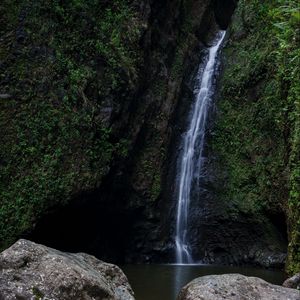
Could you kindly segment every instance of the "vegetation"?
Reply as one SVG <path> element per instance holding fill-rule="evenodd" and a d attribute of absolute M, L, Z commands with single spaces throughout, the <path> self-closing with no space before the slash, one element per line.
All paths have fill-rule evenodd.
<path fill-rule="evenodd" d="M 1 70 L 1 81 L 0 118 L 1 137 L 0 158 L 1 165 L 0 172 L 0 248 L 5 247 L 36 222 L 40 215 L 56 205 L 67 203 L 71 197 L 82 191 L 96 187 L 107 172 L 112 158 L 119 155 L 124 156 L 127 151 L 127 143 L 112 136 L 107 114 L 113 106 L 119 105 L 120 97 L 124 101 L 136 82 L 140 59 L 139 41 L 141 24 L 128 0 L 120 0 L 111 2 L 74 0 L 65 2 L 55 0 L 39 1 L 4 1 L 0 7 L 1 12 L 0 29 L 2 38 L 0 50 Z"/>
<path fill-rule="evenodd" d="M 162 191 L 163 173 L 167 156 L 168 145 L 170 138 L 168 131 L 168 125 L 180 91 L 180 87 L 185 74 L 191 70 L 188 70 L 192 53 L 199 43 L 199 38 L 196 34 L 199 24 L 199 13 L 197 9 L 203 9 L 192 0 L 184 0 L 180 9 L 180 22 L 177 24 L 173 24 L 173 30 L 172 37 L 175 41 L 173 49 L 173 53 L 169 54 L 166 65 L 163 66 L 164 71 L 157 74 L 151 81 L 149 89 L 149 94 L 152 101 L 155 102 L 158 111 L 148 112 L 148 119 L 143 129 L 145 133 L 134 162 L 135 163 L 133 180 L 137 190 L 143 190 L 145 198 L 153 202 L 159 199 Z M 161 61 L 166 59 L 166 53 L 162 54 L 155 49 L 152 54 L 152 64 L 156 63 L 161 64 Z M 159 43 L 164 43 L 165 34 L 159 32 L 157 34 L 163 38 Z M 143 110 L 143 104 L 140 104 L 140 109 Z"/>
<path fill-rule="evenodd" d="M 0 249 L 5 248 L 23 233 L 30 230 L 40 217 L 58 206 L 66 204 L 81 193 L 99 187 L 110 166 L 127 157 L 136 137 L 131 137 L 144 125 L 147 134 L 136 151 L 138 155 L 133 163 L 133 177 L 129 180 L 138 182 L 147 191 L 144 195 L 153 202 L 161 195 L 162 167 L 168 142 L 162 131 L 167 126 L 170 110 L 157 114 L 157 108 L 162 106 L 168 92 L 168 76 L 161 71 L 167 58 L 164 49 L 160 49 L 161 45 L 148 45 L 147 49 L 141 48 L 141 40 L 147 28 L 139 1 L 119 0 L 115 1 L 83 0 L 60 1 L 56 0 L 36 1 L 3 0 L 0 6 L 1 17 L 0 22 L 0 58 L 1 62 L 0 99 L 0 129 L 3 134 L 0 150 Z M 198 41 L 193 34 L 188 34 L 188 28 L 195 31 L 198 19 L 192 17 L 194 24 L 187 24 L 193 1 L 187 0 L 182 17 L 186 24 L 183 31 L 177 23 L 173 38 L 180 40 L 180 49 L 174 48 L 176 59 L 168 58 L 168 69 L 172 69 L 173 80 L 180 84 L 185 58 Z M 153 82 L 149 79 L 149 96 L 155 105 L 150 108 L 150 101 L 139 102 L 137 111 L 130 116 L 121 116 L 121 112 L 134 102 L 139 85 L 147 77 L 153 76 Z M 145 56 L 149 61 L 153 70 L 146 75 L 142 73 Z M 158 24 L 153 24 L 153 36 L 160 36 Z M 144 120 L 152 109 L 151 121 L 143 125 Z M 131 128 L 121 128 L 130 124 Z"/>
<path fill-rule="evenodd" d="M 213 141 L 214 149 L 218 152 L 222 165 L 226 166 L 227 174 L 222 178 L 226 189 L 225 195 L 220 195 L 225 200 L 232 215 L 239 211 L 261 215 L 277 216 L 283 210 L 288 218 L 289 242 L 289 256 L 287 269 L 290 274 L 300 270 L 300 170 L 299 159 L 300 155 L 299 132 L 300 115 L 299 110 L 300 101 L 299 80 L 300 52 L 298 47 L 299 43 L 299 25 L 300 17 L 298 9 L 298 1 L 269 1 L 263 2 L 255 1 L 240 1 L 239 7 L 232 28 L 229 41 L 225 51 L 228 60 L 225 64 L 219 106 L 220 114 L 217 123 Z"/>

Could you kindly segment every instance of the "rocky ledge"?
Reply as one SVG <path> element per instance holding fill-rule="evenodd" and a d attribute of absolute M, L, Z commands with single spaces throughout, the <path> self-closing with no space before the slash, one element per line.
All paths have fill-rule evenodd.
<path fill-rule="evenodd" d="M 90 255 L 82 253 L 75 254 L 65 253 L 22 239 L 0 254 L 0 299 L 4 299 L 8 300 L 13 299 L 47 299 L 60 300 L 73 299 L 98 300 L 102 299 L 109 300 L 134 300 L 133 292 L 124 273 L 117 266 L 103 262 Z"/>
<path fill-rule="evenodd" d="M 290 288 L 294 288 L 300 290 L 300 273 L 298 273 L 293 276 L 287 279 L 283 284 L 284 287 Z"/>
<path fill-rule="evenodd" d="M 250 299 L 255 300 L 269 300 L 273 299 L 280 300 L 300 300 L 300 291 L 271 284 L 259 278 L 253 277 L 249 277 L 238 274 L 227 274 L 225 275 L 211 275 L 198 278 L 192 281 L 183 288 L 178 296 L 178 300 L 218 300 L 222 299 L 239 300 L 246 300 Z"/>

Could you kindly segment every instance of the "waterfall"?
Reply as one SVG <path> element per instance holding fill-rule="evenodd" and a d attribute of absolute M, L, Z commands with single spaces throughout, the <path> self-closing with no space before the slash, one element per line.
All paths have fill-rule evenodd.
<path fill-rule="evenodd" d="M 195 99 L 189 119 L 188 129 L 183 136 L 183 149 L 179 164 L 179 184 L 177 192 L 177 204 L 176 227 L 175 237 L 176 249 L 176 262 L 179 264 L 189 264 L 194 262 L 189 248 L 188 233 L 188 228 L 189 206 L 193 181 L 201 176 L 202 162 L 202 155 L 204 146 L 204 142 L 206 123 L 209 108 L 213 94 L 213 78 L 216 71 L 218 51 L 225 36 L 225 31 L 220 31 L 215 41 L 215 45 L 208 49 L 208 58 L 204 65 L 200 65 L 197 75 L 197 83 L 194 91 L 195 95 Z"/>

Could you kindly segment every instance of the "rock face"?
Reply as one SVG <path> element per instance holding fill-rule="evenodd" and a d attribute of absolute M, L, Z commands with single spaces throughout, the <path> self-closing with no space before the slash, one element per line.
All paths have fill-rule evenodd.
<path fill-rule="evenodd" d="M 273 96 L 278 92 L 275 97 L 279 107 L 287 103 L 280 97 L 280 90 L 274 92 L 272 80 L 269 75 L 272 71 L 273 62 L 266 67 L 267 57 L 261 60 L 261 67 L 256 67 L 257 59 L 253 52 L 265 55 L 266 38 L 264 32 L 259 30 L 248 31 L 249 28 L 262 28 L 266 21 L 267 16 L 258 15 L 254 1 L 240 1 L 228 32 L 227 41 L 223 50 L 223 71 L 220 77 L 219 85 L 220 89 L 217 97 L 215 114 L 213 114 L 208 127 L 206 157 L 203 166 L 206 175 L 200 183 L 200 187 L 203 192 L 198 199 L 192 199 L 190 206 L 191 214 L 189 221 L 191 225 L 190 232 L 190 243 L 195 259 L 214 264 L 249 264 L 267 267 L 284 268 L 287 250 L 287 236 L 286 215 L 283 203 L 288 197 L 286 177 L 278 174 L 284 174 L 287 162 L 280 165 L 276 161 L 284 161 L 283 155 L 288 148 L 284 141 L 284 134 L 273 136 L 274 129 L 277 125 L 273 124 L 273 117 L 269 110 L 264 111 L 261 117 L 257 118 L 261 107 L 268 107 L 269 91 Z M 262 41 L 254 46 L 253 40 Z M 272 88 L 263 90 L 267 86 L 272 86 Z M 239 93 L 239 100 L 234 100 Z M 273 40 L 272 34 L 267 38 Z M 259 74 L 253 73 L 254 68 Z M 271 121 L 266 125 L 265 120 Z"/>
<path fill-rule="evenodd" d="M 258 218 L 254 215 L 239 212 L 233 217 L 226 210 L 226 204 L 221 203 L 222 200 L 217 199 L 217 195 L 213 195 L 213 188 L 201 197 L 201 206 L 194 200 L 192 204 L 193 208 L 191 218 L 193 221 L 190 230 L 191 234 L 190 239 L 195 258 L 200 259 L 205 263 L 237 265 L 249 264 L 269 268 L 284 268 L 286 256 L 286 241 L 283 235 L 281 235 L 277 227 L 272 224 L 267 218 Z"/>
<path fill-rule="evenodd" d="M 126 28 L 137 25 L 141 34 L 135 56 L 140 57 L 137 61 L 136 78 L 119 85 L 116 91 L 109 90 L 99 101 L 100 115 L 96 114 L 92 118 L 103 120 L 102 114 L 107 112 L 107 119 L 104 125 L 108 124 L 113 144 L 119 143 L 117 147 L 108 145 L 107 149 L 122 149 L 122 154 L 112 153 L 110 161 L 105 166 L 105 176 L 97 181 L 96 186 L 89 180 L 88 187 L 75 189 L 78 194 L 68 198 L 69 206 L 64 208 L 57 207 L 53 215 L 42 216 L 29 239 L 65 251 L 75 252 L 81 251 L 93 254 L 112 262 L 166 262 L 173 254 L 172 224 L 170 208 L 174 204 L 166 187 L 166 179 L 169 167 L 169 152 L 172 142 L 177 139 L 184 127 L 178 120 L 184 120 L 193 96 L 193 88 L 189 84 L 203 56 L 204 49 L 214 35 L 217 28 L 217 8 L 213 5 L 216 1 L 208 0 L 186 1 L 173 0 L 161 1 L 132 1 L 137 5 L 126 7 L 134 12 L 134 17 Z M 85 92 L 87 98 L 93 99 L 99 95 L 98 85 L 102 87 L 104 74 L 120 74 L 102 64 L 98 69 L 108 69 L 97 76 L 94 83 L 89 83 Z M 113 2 L 107 2 L 108 12 L 117 10 Z M 99 167 L 84 173 L 90 175 L 99 173 Z M 94 13 L 88 6 L 87 11 L 94 19 Z M 95 153 L 108 153 L 97 148 Z M 187 97 L 182 97 L 183 90 L 186 90 Z M 96 157 L 95 162 L 105 161 Z M 47 198 L 46 204 L 54 203 Z M 114 84 L 107 84 L 110 90 Z M 126 30 L 125 36 L 131 36 Z M 74 149 L 70 149 L 70 153 L 74 153 Z M 71 174 L 79 174 L 77 170 Z M 55 190 L 50 195 L 56 195 Z M 173 177 L 170 182 L 173 186 Z M 100 56 L 99 61 L 104 61 Z"/>
<path fill-rule="evenodd" d="M 55 299 L 59 300 L 68 299 L 91 299 L 134 300 L 133 293 L 125 275 L 117 266 L 99 261 L 95 257 L 82 253 L 75 254 L 65 253 L 22 239 L 0 254 L 0 299 Z"/>
<path fill-rule="evenodd" d="M 201 277 L 194 280 L 184 287 L 181 291 L 178 297 L 178 300 L 217 300 L 221 299 L 240 300 L 252 299 L 268 300 L 274 299 L 279 300 L 300 300 L 300 292 L 296 290 L 291 289 L 271 284 L 259 278 L 253 277 L 249 277 L 238 274 L 226 274 L 224 275 L 213 275 Z"/>
<path fill-rule="evenodd" d="M 235 255 L 234 243 L 238 246 L 240 254 L 245 253 L 245 257 L 262 265 L 281 265 L 283 254 L 288 249 L 286 268 L 289 273 L 293 274 L 300 271 L 299 251 L 300 247 L 298 222 L 299 218 L 299 185 L 293 174 L 299 174 L 299 144 L 294 136 L 294 131 L 289 129 L 296 127 L 299 113 L 296 104 L 299 97 L 298 92 L 289 97 L 294 86 L 298 85 L 291 71 L 295 67 L 292 63 L 288 65 L 283 58 L 287 55 L 284 51 L 275 57 L 270 53 L 278 47 L 279 38 L 272 31 L 274 23 L 283 21 L 275 21 L 270 12 L 281 9 L 279 2 L 274 2 L 270 5 L 262 3 L 258 14 L 257 1 L 240 0 L 228 33 L 228 42 L 223 52 L 224 56 L 223 75 L 220 81 L 217 114 L 209 143 L 211 164 L 213 168 L 215 179 L 208 182 L 210 190 L 214 190 L 221 206 L 227 212 L 214 216 L 219 209 L 212 209 L 213 214 L 208 216 L 208 226 L 207 236 L 211 236 L 210 232 L 220 230 L 218 234 L 228 243 L 218 243 L 218 236 L 207 243 L 214 257 L 229 251 Z M 297 39 L 292 37 L 288 40 L 290 57 L 297 51 Z M 277 76 L 280 74 L 288 74 L 288 79 Z M 290 107 L 289 112 L 283 112 L 286 106 Z M 274 111 L 281 112 L 275 119 Z M 297 8 L 297 0 L 293 4 Z M 278 66 L 274 73 L 274 65 Z M 229 243 L 229 247 L 222 247 Z M 289 32 L 295 32 L 293 28 Z"/>
<path fill-rule="evenodd" d="M 176 118 L 183 84 L 201 60 L 201 53 L 216 31 L 222 1 L 205 0 L 189 1 L 176 0 L 108 1 L 95 1 L 92 5 L 84 0 L 74 6 L 71 2 L 56 4 L 50 1 L 45 10 L 44 0 L 15 5 L 5 3 L 0 21 L 0 35 L 6 38 L 0 41 L 1 101 L 0 131 L 5 133 L 0 149 L 0 159 L 5 168 L 0 168 L 7 190 L 1 189 L 0 234 L 0 249 L 4 249 L 15 241 L 22 233 L 31 231 L 36 223 L 36 231 L 29 239 L 58 249 L 75 252 L 80 251 L 98 255 L 114 261 L 152 261 L 162 256 L 164 240 L 170 236 L 168 227 L 161 224 L 169 210 L 168 205 L 161 197 L 171 139 L 178 129 L 171 124 Z M 67 203 L 71 204 L 64 213 L 61 206 Z M 15 141 L 19 136 L 22 140 L 16 148 Z M 49 211 L 57 213 L 45 220 Z M 231 18 L 229 4 L 229 14 L 222 26 Z M 12 118 L 11 113 L 21 117 Z"/>
<path fill-rule="evenodd" d="M 283 284 L 284 287 L 299 289 L 300 291 L 300 273 L 298 273 L 293 276 L 287 279 Z"/>

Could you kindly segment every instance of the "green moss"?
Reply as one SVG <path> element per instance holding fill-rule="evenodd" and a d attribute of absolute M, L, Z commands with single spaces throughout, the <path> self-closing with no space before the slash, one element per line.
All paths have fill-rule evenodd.
<path fill-rule="evenodd" d="M 299 272 L 300 268 L 300 159 L 299 161 L 300 153 L 300 92 L 299 81 L 294 80 L 293 84 L 290 89 L 289 100 L 290 102 L 294 102 L 295 106 L 295 110 L 291 116 L 291 121 L 294 125 L 291 131 L 291 149 L 289 163 L 290 172 L 289 183 L 290 193 L 289 191 L 288 214 L 289 222 L 290 226 L 289 253 L 287 267 L 288 265 L 288 273 L 293 274 Z M 299 56 L 299 64 L 300 62 L 300 54 Z"/>
<path fill-rule="evenodd" d="M 32 290 L 33 293 L 35 297 L 35 300 L 43 299 L 44 295 L 37 287 L 33 287 Z"/>
<path fill-rule="evenodd" d="M 296 1 L 291 1 L 285 6 L 283 1 L 240 1 L 232 28 L 228 45 L 225 50 L 226 60 L 219 106 L 220 113 L 218 118 L 213 140 L 213 148 L 219 154 L 220 162 L 227 171 L 222 180 L 226 188 L 220 196 L 232 212 L 240 211 L 260 215 L 264 215 L 266 211 L 270 214 L 275 214 L 281 211 L 285 211 L 288 217 L 289 229 L 289 256 L 287 270 L 291 273 L 299 270 L 299 189 L 299 99 L 298 77 L 299 71 L 299 52 L 297 48 L 298 30 L 293 15 L 297 5 Z"/>
<path fill-rule="evenodd" d="M 1 78 L 1 93 L 12 95 L 9 99 L 0 99 L 0 130 L 4 133 L 0 149 L 0 242 L 0 249 L 11 243 L 25 231 L 30 230 L 43 214 L 57 206 L 66 204 L 79 193 L 98 187 L 109 169 L 112 162 L 125 157 L 132 146 L 131 133 L 124 133 L 119 138 L 120 124 L 115 124 L 111 129 L 105 112 L 113 109 L 118 114 L 120 108 L 127 107 L 128 103 L 137 92 L 140 72 L 145 58 L 154 64 L 151 72 L 160 72 L 161 62 L 165 63 L 169 73 L 174 81 L 181 80 L 186 58 L 198 42 L 195 34 L 199 20 L 197 13 L 193 14 L 195 2 L 187 0 L 182 3 L 179 23 L 174 21 L 174 38 L 179 46 L 174 49 L 175 57 L 172 63 L 173 55 L 166 55 L 162 49 L 155 48 L 141 49 L 141 39 L 146 29 L 145 20 L 136 1 L 122 0 L 113 1 L 83 0 L 60 1 L 56 0 L 36 1 L 13 1 L 3 0 L 0 6 L 0 32 L 2 37 L 0 42 Z M 142 145 L 136 163 L 136 173 L 137 181 L 144 182 L 147 195 L 152 202 L 158 198 L 161 190 L 162 168 L 165 158 L 165 140 L 161 136 L 170 115 L 159 114 L 151 117 L 149 124 L 149 140 Z M 168 93 L 169 77 L 162 75 L 150 82 L 149 93 L 153 97 L 156 108 L 162 107 Z M 141 103 L 138 108 L 139 112 L 149 109 L 149 103 Z M 130 121 L 135 131 L 141 125 Z M 153 23 L 153 33 L 160 27 Z"/>
<path fill-rule="evenodd" d="M 147 129 L 152 133 L 145 142 L 144 146 L 141 150 L 136 159 L 136 167 L 134 173 L 135 174 L 133 180 L 139 187 L 144 189 L 148 199 L 151 201 L 156 201 L 160 195 L 162 186 L 162 165 L 165 159 L 165 150 L 163 146 L 164 141 L 159 132 L 154 128 L 152 127 Z"/>
<path fill-rule="evenodd" d="M 110 2 L 73 0 L 62 3 L 61 1 L 24 1 L 19 2 L 15 1 L 4 1 L 1 5 L 1 31 L 0 59 L 2 63 L 1 76 L 1 92 L 12 96 L 7 99 L 0 99 L 0 130 L 3 134 L 1 139 L 0 156 L 1 165 L 0 170 L 0 249 L 11 243 L 23 232 L 30 229 L 40 216 L 56 205 L 63 205 L 78 193 L 99 186 L 104 175 L 108 172 L 110 163 L 115 156 L 126 156 L 128 145 L 124 139 L 119 140 L 111 134 L 111 130 L 103 118 L 103 108 L 118 105 L 118 101 L 126 101 L 126 96 L 132 89 L 137 80 L 137 74 L 141 64 L 139 43 L 141 23 L 129 1 L 123 0 Z"/>

